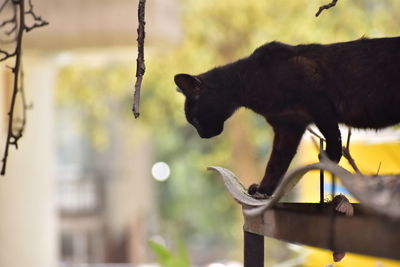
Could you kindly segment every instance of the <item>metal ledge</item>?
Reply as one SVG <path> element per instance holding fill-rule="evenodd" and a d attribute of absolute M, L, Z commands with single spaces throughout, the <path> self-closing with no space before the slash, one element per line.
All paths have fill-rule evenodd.
<path fill-rule="evenodd" d="M 363 210 L 360 204 L 354 204 L 354 216 L 343 216 L 334 212 L 331 204 L 293 203 L 280 203 L 258 216 L 244 216 L 244 230 L 248 232 L 270 237 L 293 243 L 302 244 L 331 250 L 341 252 L 349 252 L 394 259 L 400 259 L 400 221 L 386 218 L 381 216 L 372 215 Z"/>
<path fill-rule="evenodd" d="M 331 250 L 337 252 L 349 252 L 400 260 L 400 175 L 367 176 L 352 174 L 328 160 L 323 162 L 304 166 L 297 169 L 285 176 L 272 197 L 265 199 L 255 199 L 247 193 L 246 189 L 235 174 L 228 170 L 221 167 L 210 167 L 209 169 L 218 172 L 223 179 L 225 185 L 232 197 L 242 205 L 244 217 L 244 228 L 245 234 L 255 234 L 258 238 L 249 237 L 245 250 L 245 256 L 247 250 L 251 251 L 257 249 L 260 238 L 266 236 L 289 242 L 307 245 Z M 305 173 L 314 169 L 327 170 L 339 177 L 345 186 L 363 204 L 352 204 L 354 211 L 354 216 L 345 216 L 334 211 L 333 203 L 279 203 L 280 199 L 292 189 Z M 245 260 L 245 266 L 255 266 L 248 263 L 253 261 L 252 257 L 247 257 L 247 265 Z M 262 265 L 262 260 L 258 260 L 256 266 Z M 254 238 L 258 242 L 251 242 Z"/>

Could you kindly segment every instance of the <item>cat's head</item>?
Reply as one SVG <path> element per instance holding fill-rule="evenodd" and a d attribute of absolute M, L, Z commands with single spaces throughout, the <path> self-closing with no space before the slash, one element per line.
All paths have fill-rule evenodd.
<path fill-rule="evenodd" d="M 177 90 L 182 93 L 183 93 L 186 98 L 185 103 L 185 114 L 188 122 L 195 127 L 200 137 L 205 138 L 210 138 L 219 135 L 223 130 L 224 122 L 233 112 L 227 109 L 227 104 L 223 102 L 226 100 L 220 95 L 220 91 L 205 84 L 198 76 L 194 76 L 187 74 L 177 74 L 173 79 L 178 87 Z"/>

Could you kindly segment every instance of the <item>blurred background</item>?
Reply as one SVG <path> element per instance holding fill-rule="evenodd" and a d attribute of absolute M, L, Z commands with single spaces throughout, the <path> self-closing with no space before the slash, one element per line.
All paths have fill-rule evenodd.
<path fill-rule="evenodd" d="M 264 120 L 248 111 L 240 110 L 227 122 L 224 133 L 210 140 L 199 139 L 195 130 L 186 122 L 183 110 L 184 97 L 175 91 L 174 74 L 184 72 L 196 74 L 248 55 L 260 45 L 275 40 L 292 44 L 341 42 L 366 37 L 398 36 L 400 27 L 400 2 L 396 0 L 365 0 L 339 1 L 336 7 L 323 12 L 317 19 L 314 15 L 320 6 L 330 1 L 287 0 L 283 1 L 249 0 L 155 0 L 147 2 L 145 51 L 146 67 L 141 98 L 141 116 L 135 120 L 131 111 L 136 63 L 137 0 L 44 1 L 34 0 L 35 11 L 51 24 L 25 35 L 24 52 L 25 84 L 28 101 L 34 108 L 29 111 L 27 128 L 17 150 L 11 149 L 6 176 L 0 178 L 0 266 L 14 267 L 91 266 L 157 266 L 156 252 L 172 253 L 175 266 L 242 266 L 242 217 L 240 207 L 230 198 L 218 176 L 206 171 L 207 166 L 214 165 L 227 167 L 236 173 L 246 185 L 256 182 L 262 177 L 271 147 L 272 132 Z M 369 173 L 400 172 L 400 133 L 394 128 L 379 133 L 355 131 L 352 143 L 352 153 L 362 171 Z M 330 252 L 290 244 L 266 238 L 266 266 L 324 266 L 333 262 Z M 5 142 L 8 106 L 12 87 L 12 74 L 6 62 L 0 62 L 0 141 Z M 294 201 L 318 201 L 317 173 L 306 176 L 287 199 Z M 348 254 L 343 261 L 335 266 L 400 266 L 397 262 Z M 293 166 L 317 161 L 317 152 L 310 141 L 310 136 L 305 136 Z M 339 185 L 338 192 L 347 193 Z M 10 45 L 0 41 L 2 48 Z"/>

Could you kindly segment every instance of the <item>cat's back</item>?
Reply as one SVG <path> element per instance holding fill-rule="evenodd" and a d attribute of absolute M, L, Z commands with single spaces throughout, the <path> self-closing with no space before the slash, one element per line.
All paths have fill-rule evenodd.
<path fill-rule="evenodd" d="M 319 62 L 321 66 L 339 68 L 361 66 L 366 66 L 365 71 L 368 67 L 368 65 L 373 64 L 370 66 L 378 66 L 382 64 L 393 63 L 398 64 L 400 61 L 400 37 L 391 37 L 387 38 L 377 38 L 373 39 L 363 38 L 353 41 L 328 44 L 321 44 L 299 45 L 292 48 L 294 55 L 299 55 L 304 56 Z"/>
<path fill-rule="evenodd" d="M 371 39 L 362 37 L 362 38 L 354 41 L 342 42 L 327 44 L 319 44 L 315 43 L 307 44 L 292 45 L 276 41 L 270 42 L 263 45 L 254 50 L 250 57 L 263 59 L 272 58 L 279 58 L 283 59 L 288 57 L 299 56 L 308 56 L 317 59 L 316 57 L 325 58 L 343 56 L 347 58 L 351 58 L 359 56 L 363 56 L 374 55 L 374 59 L 381 54 L 387 54 L 391 53 L 396 55 L 400 53 L 400 37 L 375 38 Z"/>
<path fill-rule="evenodd" d="M 265 73 L 270 74 L 261 76 L 261 79 L 268 79 L 268 84 L 275 84 L 270 81 L 280 79 L 279 86 L 286 85 L 285 92 L 291 91 L 299 95 L 307 95 L 308 91 L 321 92 L 328 98 L 335 110 L 339 121 L 356 127 L 367 128 L 381 128 L 400 121 L 400 111 L 397 107 L 400 102 L 400 37 L 370 39 L 364 38 L 357 40 L 346 42 L 327 44 L 303 44 L 294 46 L 277 42 L 268 43 L 256 49 L 251 56 L 257 62 L 256 66 L 261 67 Z M 309 78 L 303 79 L 298 79 L 299 70 Z M 290 81 L 302 81 L 296 83 Z"/>
<path fill-rule="evenodd" d="M 294 46 L 276 41 L 274 41 L 265 44 L 261 46 L 254 50 L 254 51 L 250 56 L 250 58 L 258 61 L 262 61 L 274 59 L 285 60 L 283 59 L 289 58 L 293 56 L 295 52 L 295 46 Z"/>
<path fill-rule="evenodd" d="M 357 51 L 360 53 L 367 53 L 365 54 L 380 52 L 392 52 L 400 50 L 400 37 L 375 38 L 371 39 L 363 37 L 363 38 L 357 40 L 345 42 L 336 43 L 325 45 L 323 45 L 327 51 L 331 51 L 335 53 L 347 53 Z"/>
<path fill-rule="evenodd" d="M 322 90 L 326 91 L 335 109 L 340 121 L 355 127 L 368 128 L 379 128 L 388 126 L 400 121 L 400 112 L 397 106 L 400 101 L 400 37 L 389 38 L 363 39 L 348 42 L 317 46 L 317 49 L 309 49 L 309 47 L 301 47 L 303 55 L 308 56 L 317 62 L 319 66 L 319 71 L 323 73 L 324 81 Z"/>

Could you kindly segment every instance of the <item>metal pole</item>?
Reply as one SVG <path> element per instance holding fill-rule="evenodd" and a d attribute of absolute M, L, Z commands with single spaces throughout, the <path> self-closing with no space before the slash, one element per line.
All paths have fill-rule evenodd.
<path fill-rule="evenodd" d="M 320 170 L 320 203 L 323 204 L 324 202 L 324 171 L 322 170 Z M 320 138 L 320 155 L 323 151 L 323 140 L 324 139 Z"/>
<path fill-rule="evenodd" d="M 264 236 L 244 231 L 244 267 L 264 267 Z"/>

